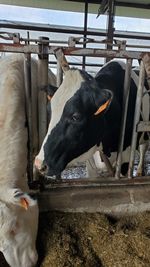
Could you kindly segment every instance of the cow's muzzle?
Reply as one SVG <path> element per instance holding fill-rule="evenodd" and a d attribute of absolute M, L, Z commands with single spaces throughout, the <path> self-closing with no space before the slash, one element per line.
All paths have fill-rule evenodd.
<path fill-rule="evenodd" d="M 36 156 L 34 164 L 36 168 L 39 172 L 43 174 L 47 172 L 48 169 L 46 163 L 45 165 L 44 161 L 42 161 L 38 158 Z"/>

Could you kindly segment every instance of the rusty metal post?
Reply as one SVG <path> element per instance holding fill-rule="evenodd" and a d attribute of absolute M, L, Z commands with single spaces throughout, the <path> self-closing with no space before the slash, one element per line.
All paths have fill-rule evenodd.
<path fill-rule="evenodd" d="M 132 60 L 130 59 L 128 59 L 126 63 L 125 77 L 124 80 L 124 89 L 123 100 L 122 115 L 121 124 L 120 135 L 119 142 L 118 153 L 116 165 L 116 169 L 115 178 L 118 179 L 120 178 L 121 167 L 122 159 L 122 154 L 124 142 L 125 133 L 126 121 L 128 108 L 128 104 L 130 88 L 131 76 Z"/>
<path fill-rule="evenodd" d="M 70 69 L 69 65 L 62 49 L 63 48 L 59 48 L 54 51 L 55 56 L 61 67 L 64 73 Z"/>
<path fill-rule="evenodd" d="M 58 88 L 61 84 L 63 79 L 63 71 L 61 66 L 58 60 L 57 63 L 57 86 Z"/>
<path fill-rule="evenodd" d="M 84 34 L 83 38 L 84 42 L 83 44 L 83 48 L 86 48 L 86 42 L 87 32 L 87 28 L 88 14 L 88 1 L 86 0 L 85 3 L 84 18 Z M 82 66 L 82 70 L 83 68 L 85 71 L 86 62 L 86 56 L 83 56 L 82 64 L 83 62 Z"/>
<path fill-rule="evenodd" d="M 63 78 L 63 73 L 66 74 L 64 73 L 70 69 L 70 68 L 66 58 L 64 54 L 62 49 L 60 48 L 61 49 L 57 49 L 55 52 L 55 56 L 57 60 L 57 87 L 59 87 L 62 82 Z"/>
<path fill-rule="evenodd" d="M 39 90 L 38 95 L 38 112 L 39 130 L 39 148 L 41 147 L 43 140 L 47 132 L 47 120 L 48 122 L 47 115 L 47 97 L 44 91 L 39 89 L 48 85 L 48 42 L 49 38 L 45 37 L 40 37 L 39 40 L 39 45 L 38 64 L 38 84 Z"/>
<path fill-rule="evenodd" d="M 33 180 L 33 133 L 32 128 L 33 130 L 32 121 L 32 91 L 31 72 L 31 54 L 25 54 L 24 57 L 24 67 L 25 85 L 25 95 L 26 113 L 27 122 L 28 134 L 28 160 L 27 167 L 28 183 L 31 184 L 32 184 Z"/>
<path fill-rule="evenodd" d="M 133 176 L 133 172 L 134 160 L 136 147 L 137 139 L 137 133 L 138 135 L 137 129 L 137 125 L 139 121 L 140 117 L 141 105 L 142 99 L 142 95 L 144 86 L 145 72 L 144 64 L 142 60 L 141 61 L 140 66 L 139 81 L 137 93 L 135 108 L 134 120 L 133 125 L 132 139 L 131 146 L 131 151 L 129 164 L 128 177 L 128 178 L 132 178 Z"/>
<path fill-rule="evenodd" d="M 110 162 L 107 156 L 101 151 L 100 152 L 100 156 L 103 161 L 105 164 L 109 173 L 111 176 L 112 178 L 114 175 L 114 170 L 111 163 Z"/>
<path fill-rule="evenodd" d="M 111 43 L 113 43 L 114 29 L 115 31 L 114 26 L 115 8 L 115 1 L 113 0 L 108 0 L 109 2 L 108 15 L 107 30 L 107 40 Z M 107 43 L 106 49 L 111 50 L 112 50 L 112 46 L 108 44 Z M 106 59 L 106 63 L 107 62 L 112 58 L 107 57 Z"/>

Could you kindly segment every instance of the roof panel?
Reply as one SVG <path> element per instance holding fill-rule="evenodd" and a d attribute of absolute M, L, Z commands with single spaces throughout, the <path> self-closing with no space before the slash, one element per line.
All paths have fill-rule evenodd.
<path fill-rule="evenodd" d="M 4 4 L 20 6 L 38 8 L 43 8 L 55 10 L 69 11 L 84 12 L 84 4 L 85 0 L 70 1 L 70 0 L 66 1 L 62 0 L 33 0 L 0 0 L 0 4 Z M 145 18 L 149 19 L 150 17 L 150 0 L 117 0 L 116 2 L 118 6 L 117 9 L 116 15 L 121 16 L 136 17 L 141 18 Z M 89 3 L 91 3 L 89 7 L 89 12 L 97 14 L 99 6 L 100 0 L 88 0 Z M 133 6 L 140 5 L 145 6 L 145 8 L 125 7 L 121 6 L 123 5 L 127 5 L 128 4 L 132 4 Z"/>

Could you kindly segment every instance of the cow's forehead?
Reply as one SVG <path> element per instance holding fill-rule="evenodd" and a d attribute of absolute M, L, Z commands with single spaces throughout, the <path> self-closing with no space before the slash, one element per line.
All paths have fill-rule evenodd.
<path fill-rule="evenodd" d="M 52 100 L 51 105 L 52 103 L 52 107 L 58 103 L 60 103 L 64 106 L 67 101 L 72 97 L 81 86 L 82 81 L 84 81 L 83 76 L 82 76 L 80 71 L 76 69 L 73 69 L 66 72 L 64 79 L 62 83 L 58 89 L 55 94 L 55 96 Z"/>
<path fill-rule="evenodd" d="M 56 125 L 60 118 L 63 111 L 64 107 L 66 103 L 77 91 L 81 86 L 81 84 L 84 80 L 84 79 L 79 69 L 71 69 L 66 72 L 64 79 L 62 83 L 56 92 L 53 98 L 52 97 L 51 105 L 52 115 L 50 125 L 51 130 Z"/>

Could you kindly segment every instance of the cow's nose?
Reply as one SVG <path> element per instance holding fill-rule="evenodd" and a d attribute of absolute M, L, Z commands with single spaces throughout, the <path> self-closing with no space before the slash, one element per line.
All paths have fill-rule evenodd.
<path fill-rule="evenodd" d="M 40 170 L 42 165 L 42 161 L 37 157 L 36 156 L 34 163 L 35 167 L 39 170 Z"/>
<path fill-rule="evenodd" d="M 44 172 L 45 172 L 47 168 L 43 161 L 41 160 L 37 157 L 35 159 L 34 165 L 35 163 L 35 167 L 39 170 L 37 171 Z"/>

